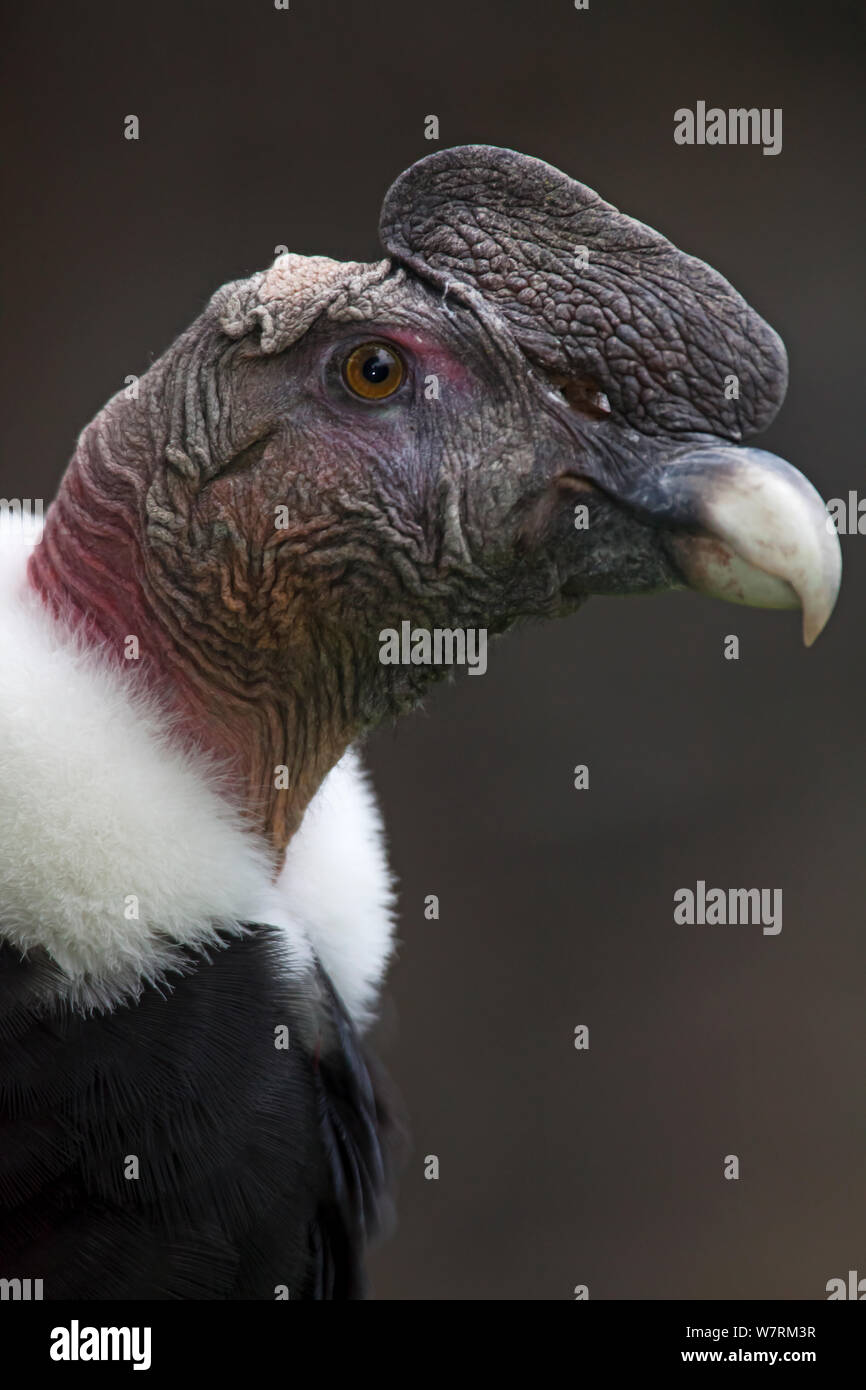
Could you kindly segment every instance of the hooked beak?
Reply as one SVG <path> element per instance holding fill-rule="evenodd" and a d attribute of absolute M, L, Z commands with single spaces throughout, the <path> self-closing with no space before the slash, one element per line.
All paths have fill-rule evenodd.
<path fill-rule="evenodd" d="M 663 465 L 617 489 L 617 498 L 665 529 L 665 546 L 688 586 L 711 596 L 756 607 L 803 609 L 803 641 L 809 647 L 826 625 L 834 606 L 841 582 L 841 552 L 838 537 L 819 494 L 802 474 L 782 459 L 762 450 L 712 442 L 687 444 L 666 455 Z"/>
<path fill-rule="evenodd" d="M 581 535 L 578 573 L 567 573 L 563 592 L 568 598 L 602 592 L 650 592 L 681 580 L 704 593 L 756 606 L 802 607 L 804 640 L 811 645 L 830 617 L 842 574 L 839 543 L 818 493 L 793 467 L 763 451 L 723 442 L 749 438 L 770 425 L 784 398 L 787 379 L 786 351 L 778 336 L 721 275 L 556 168 L 511 150 L 478 145 L 439 150 L 404 171 L 386 195 L 379 229 L 388 255 L 447 294 L 464 297 L 478 316 L 495 314 L 534 367 L 550 377 L 594 383 L 611 417 L 607 425 L 583 430 L 576 463 L 557 476 L 598 488 L 621 514 L 604 513 L 604 525 Z M 739 384 L 733 396 L 719 388 L 729 376 Z M 574 532 L 562 553 L 571 558 L 576 550 Z"/>

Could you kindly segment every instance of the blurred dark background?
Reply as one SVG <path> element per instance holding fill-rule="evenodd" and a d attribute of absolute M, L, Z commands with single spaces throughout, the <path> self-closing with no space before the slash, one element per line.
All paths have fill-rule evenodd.
<path fill-rule="evenodd" d="M 827 1279 L 866 1269 L 864 1046 L 865 536 L 843 539 L 846 575 L 837 612 L 813 651 L 800 646 L 797 616 L 736 609 L 689 596 L 593 603 L 568 623 L 521 630 L 492 649 L 488 675 L 438 690 L 421 713 L 376 737 L 368 750 L 400 883 L 400 951 L 386 994 L 378 1044 L 409 1110 L 414 1146 L 399 1192 L 399 1229 L 372 1261 L 375 1294 L 382 1299 L 568 1299 L 584 1283 L 593 1298 L 824 1298 Z M 51 497 L 79 430 L 130 373 L 141 374 L 221 284 L 271 262 L 274 248 L 374 260 L 379 199 L 394 175 L 435 146 L 424 139 L 424 116 L 439 116 L 442 145 L 479 141 L 511 146 L 556 164 L 722 271 L 783 335 L 792 361 L 789 401 L 762 443 L 800 466 L 827 498 L 863 488 L 863 7 L 859 2 L 796 6 L 749 0 L 596 0 L 582 13 L 568 0 L 293 0 L 285 13 L 268 1 L 118 4 L 68 2 L 54 7 L 7 6 L 2 47 L 3 201 L 0 495 Z M 701 878 L 711 885 L 782 887 L 785 925 L 776 938 L 755 927 L 675 927 L 672 892 Z M 783 108 L 783 152 L 674 145 L 673 111 L 696 104 Z M 574 764 L 590 765 L 590 791 L 572 789 Z M 740 1156 L 740 1181 L 723 1180 L 724 1155 Z M 722 659 L 727 633 L 740 635 L 740 661 Z M 590 1025 L 590 1051 L 574 1051 L 574 1027 Z M 123 139 L 125 115 L 140 117 L 140 141 Z M 423 899 L 437 893 L 441 920 L 424 920 Z M 439 1157 L 439 1181 L 424 1180 L 424 1157 Z"/>

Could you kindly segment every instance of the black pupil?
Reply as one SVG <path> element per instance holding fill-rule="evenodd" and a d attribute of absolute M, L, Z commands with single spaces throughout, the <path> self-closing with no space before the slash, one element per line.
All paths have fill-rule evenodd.
<path fill-rule="evenodd" d="M 379 384 L 386 381 L 392 370 L 392 360 L 389 354 L 380 349 L 371 354 L 365 361 L 362 368 L 362 374 L 368 381 L 374 384 Z"/>

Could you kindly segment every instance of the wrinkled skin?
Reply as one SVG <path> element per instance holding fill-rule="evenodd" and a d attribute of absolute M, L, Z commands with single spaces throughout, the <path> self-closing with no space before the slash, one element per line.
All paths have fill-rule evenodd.
<path fill-rule="evenodd" d="M 186 737 L 231 765 L 237 794 L 280 852 L 322 778 L 350 741 L 388 715 L 407 709 L 445 668 L 379 664 L 379 631 L 400 625 L 505 629 L 518 618 L 562 615 L 593 593 L 641 593 L 689 583 L 727 597 L 785 607 L 802 600 L 809 636 L 826 621 L 838 584 L 838 542 L 824 529 L 821 501 L 795 470 L 740 443 L 772 419 L 785 393 L 786 363 L 780 340 L 719 276 L 550 167 L 508 151 L 471 147 L 437 153 L 404 174 L 386 198 L 381 231 L 390 259 L 369 266 L 293 256 L 217 292 L 205 312 L 142 379 L 138 400 L 115 397 L 84 433 L 31 564 L 32 582 L 89 636 L 119 656 L 126 633 L 139 634 L 143 657 L 135 672 L 171 710 Z M 373 340 L 397 347 L 407 372 L 398 392 L 382 402 L 359 400 L 346 387 L 341 368 L 354 347 Z M 289 765 L 291 791 L 274 791 L 273 768 Z M 574 528 L 575 503 L 588 507 L 587 529 Z M 725 394 L 726 375 L 738 377 L 738 395 Z M 427 399 L 430 376 L 438 378 L 439 398 Z M 280 506 L 289 509 L 286 528 L 274 524 Z"/>

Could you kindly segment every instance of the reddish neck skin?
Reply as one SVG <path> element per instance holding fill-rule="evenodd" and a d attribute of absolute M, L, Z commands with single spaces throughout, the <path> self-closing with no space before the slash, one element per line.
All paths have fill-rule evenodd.
<path fill-rule="evenodd" d="M 279 872 L 287 845 L 323 777 L 344 752 L 350 736 L 327 736 L 305 710 L 302 716 L 283 693 L 259 680 L 246 693 L 236 679 L 225 680 L 217 662 L 182 642 L 163 619 L 142 578 L 144 571 L 134 515 L 122 505 L 94 509 L 93 496 L 73 463 L 47 516 L 42 542 L 34 548 L 28 567 L 29 582 L 52 612 L 131 680 L 134 689 L 154 695 L 169 718 L 173 738 L 180 746 L 199 750 L 225 771 L 225 790 L 274 852 L 275 873 Z M 140 659 L 128 660 L 123 653 L 130 634 L 138 638 Z M 275 770 L 288 767 L 288 789 L 275 788 Z"/>

